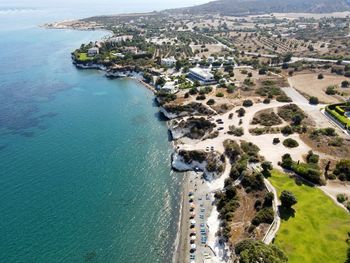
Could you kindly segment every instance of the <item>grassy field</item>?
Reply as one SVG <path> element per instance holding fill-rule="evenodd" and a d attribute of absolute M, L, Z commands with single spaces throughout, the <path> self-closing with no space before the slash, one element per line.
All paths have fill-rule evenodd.
<path fill-rule="evenodd" d="M 79 53 L 78 58 L 80 61 L 87 61 L 92 59 L 86 55 L 88 54 L 86 53 Z"/>
<path fill-rule="evenodd" d="M 332 263 L 344 263 L 346 259 L 346 254 L 348 246 L 346 242 L 347 234 L 350 230 L 350 216 L 346 211 L 335 205 L 333 201 L 320 190 L 315 188 L 304 185 L 298 186 L 295 181 L 283 173 L 278 171 L 273 171 L 272 177 L 269 179 L 276 188 L 279 195 L 284 190 L 292 191 L 296 196 L 299 202 L 294 207 L 295 213 L 289 217 L 285 217 L 282 221 L 280 229 L 276 237 L 275 244 L 285 251 L 291 263 L 319 263 L 323 262 Z"/>

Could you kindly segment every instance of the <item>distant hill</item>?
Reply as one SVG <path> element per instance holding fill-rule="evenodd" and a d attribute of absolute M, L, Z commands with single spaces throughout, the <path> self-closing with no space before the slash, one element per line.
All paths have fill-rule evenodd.
<path fill-rule="evenodd" d="M 205 4 L 192 7 L 173 10 L 173 12 L 198 13 L 219 13 L 225 15 L 242 15 L 251 14 L 276 13 L 325 13 L 345 11 L 350 11 L 350 0 L 220 0 L 214 1 Z"/>

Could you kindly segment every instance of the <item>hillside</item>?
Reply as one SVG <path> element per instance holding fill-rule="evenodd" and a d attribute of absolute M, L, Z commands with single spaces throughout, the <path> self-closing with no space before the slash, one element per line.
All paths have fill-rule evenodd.
<path fill-rule="evenodd" d="M 281 13 L 293 13 L 291 12 L 300 13 L 325 13 L 345 11 L 350 11 L 350 0 L 219 0 L 192 7 L 173 10 L 174 12 L 195 13 L 219 13 L 223 15 L 242 15 L 251 14 L 274 13 L 272 12 Z"/>

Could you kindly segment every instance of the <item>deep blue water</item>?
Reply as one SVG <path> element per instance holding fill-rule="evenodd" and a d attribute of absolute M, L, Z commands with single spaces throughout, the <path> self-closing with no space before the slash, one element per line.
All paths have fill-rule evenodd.
<path fill-rule="evenodd" d="M 137 82 L 130 80 L 107 80 L 100 71 L 83 71 L 75 69 L 71 63 L 70 52 L 81 43 L 101 38 L 106 32 L 84 32 L 40 29 L 36 24 L 49 21 L 50 17 L 63 18 L 68 14 L 42 10 L 38 11 L 27 10 L 13 14 L 0 12 L 0 220 L 0 262 L 169 262 L 177 229 L 180 185 L 180 175 L 171 172 L 170 165 L 171 144 L 168 140 L 166 124 L 159 120 L 152 93 Z"/>

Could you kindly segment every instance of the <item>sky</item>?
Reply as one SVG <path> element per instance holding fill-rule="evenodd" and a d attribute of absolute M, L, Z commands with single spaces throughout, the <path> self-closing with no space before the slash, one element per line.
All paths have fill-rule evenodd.
<path fill-rule="evenodd" d="M 134 12 L 148 11 L 159 10 L 170 8 L 189 6 L 208 2 L 209 0 L 140 0 L 97 0 L 93 1 L 85 0 L 0 0 L 0 8 L 4 9 L 5 8 L 66 8 L 70 9 L 75 8 L 79 8 L 83 9 L 94 8 L 98 12 L 101 10 L 110 10 L 111 13 Z"/>

